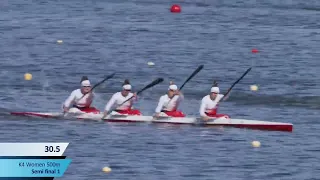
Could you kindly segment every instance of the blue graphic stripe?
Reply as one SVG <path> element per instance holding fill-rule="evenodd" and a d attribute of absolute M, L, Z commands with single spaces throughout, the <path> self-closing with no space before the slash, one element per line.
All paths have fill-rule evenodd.
<path fill-rule="evenodd" d="M 67 168 L 71 162 L 71 160 L 69 159 L 0 159 L 0 177 L 62 177 Z"/>

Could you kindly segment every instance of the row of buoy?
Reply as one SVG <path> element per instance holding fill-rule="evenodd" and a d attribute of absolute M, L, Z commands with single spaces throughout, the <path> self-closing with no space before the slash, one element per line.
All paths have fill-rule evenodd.
<path fill-rule="evenodd" d="M 32 80 L 32 74 L 28 73 L 26 73 L 24 74 L 24 78 L 27 82 L 28 81 Z M 257 91 L 258 90 L 258 86 L 256 85 L 251 85 L 250 88 L 251 91 Z M 148 62 L 149 67 L 150 66 L 153 66 L 155 64 L 151 62 Z"/>
<path fill-rule="evenodd" d="M 24 74 L 24 79 L 30 81 L 28 80 L 32 80 L 32 74 L 28 73 Z M 258 86 L 256 85 L 251 85 L 250 87 L 251 91 L 256 91 L 258 90 Z M 150 61 L 146 64 L 149 66 L 154 66 L 155 64 L 155 63 Z M 253 53 L 257 53 L 260 52 L 256 49 L 252 49 L 251 52 Z M 64 42 L 61 40 L 56 41 L 60 44 Z"/>
<path fill-rule="evenodd" d="M 24 78 L 27 82 L 28 81 L 32 80 L 32 74 L 28 73 L 26 73 L 24 74 Z M 251 85 L 250 87 L 251 91 L 257 91 L 258 90 L 258 86 L 256 85 Z M 150 66 L 154 65 L 154 63 L 150 62 L 148 62 L 149 67 Z"/>

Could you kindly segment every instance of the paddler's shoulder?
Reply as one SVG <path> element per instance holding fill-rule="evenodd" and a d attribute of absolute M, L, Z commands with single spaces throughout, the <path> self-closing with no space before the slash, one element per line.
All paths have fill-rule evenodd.
<path fill-rule="evenodd" d="M 225 96 L 222 94 L 218 94 L 216 100 L 215 98 L 215 102 L 219 103 L 223 98 Z"/>
<path fill-rule="evenodd" d="M 128 94 L 130 97 L 134 95 L 134 93 L 130 92 Z"/>
<path fill-rule="evenodd" d="M 210 95 L 207 95 L 203 97 L 202 100 L 202 101 L 207 100 L 209 99 L 210 101 Z"/>
<path fill-rule="evenodd" d="M 168 100 L 169 98 L 167 94 L 163 94 L 165 95 L 160 96 L 159 101 L 163 101 L 163 102 Z"/>
<path fill-rule="evenodd" d="M 165 94 L 161 96 L 160 99 L 163 98 L 169 98 L 167 94 Z"/>
<path fill-rule="evenodd" d="M 82 94 L 81 89 L 76 89 L 72 91 L 71 94 Z"/>
<path fill-rule="evenodd" d="M 223 98 L 224 96 L 224 94 L 218 94 L 219 99 L 220 98 Z"/>
<path fill-rule="evenodd" d="M 112 95 L 114 96 L 122 96 L 121 92 L 117 92 Z"/>

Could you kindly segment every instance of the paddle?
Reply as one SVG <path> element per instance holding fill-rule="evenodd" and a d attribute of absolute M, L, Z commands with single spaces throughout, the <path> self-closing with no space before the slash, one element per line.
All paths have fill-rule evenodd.
<path fill-rule="evenodd" d="M 201 65 L 188 77 L 179 89 L 179 91 L 184 87 L 186 83 L 190 81 L 193 77 L 203 69 L 204 65 Z M 168 103 L 169 104 L 175 95 L 173 95 L 173 96 Z"/>
<path fill-rule="evenodd" d="M 94 89 L 103 83 L 107 80 L 112 78 L 115 74 L 115 73 L 110 74 L 112 75 L 107 76 L 101 81 L 92 87 L 90 91 L 88 93 L 92 92 L 93 88 Z M 85 94 L 78 100 L 80 100 L 87 94 Z"/>
<path fill-rule="evenodd" d="M 142 92 L 162 82 L 163 82 L 163 78 L 157 78 L 157 79 L 153 81 L 149 84 L 137 92 L 137 95 L 141 94 Z M 135 96 L 133 96 L 129 98 L 118 106 L 118 107 L 121 106 L 128 101 L 130 100 Z M 108 112 L 107 115 L 111 113 L 113 111 L 117 109 L 115 107 L 114 109 Z M 107 116 L 105 115 L 101 118 L 103 119 Z"/>
<path fill-rule="evenodd" d="M 204 65 L 200 65 L 188 78 L 182 85 L 179 89 L 180 91 L 184 86 L 187 82 L 188 82 L 199 72 L 203 69 Z"/>
<path fill-rule="evenodd" d="M 107 80 L 112 78 L 115 74 L 115 73 L 110 74 L 112 75 L 107 76 L 101 81 L 92 87 L 90 91 L 87 93 L 93 92 L 91 91 L 100 85 Z M 78 101 L 82 99 L 86 94 L 84 94 Z M 65 116 L 65 113 L 67 112 L 63 112 L 63 116 Z"/>
<path fill-rule="evenodd" d="M 248 75 L 248 72 L 253 68 L 252 67 L 248 68 L 246 72 L 236 81 L 232 84 L 232 85 L 224 95 L 225 98 L 230 92 L 235 85 L 240 82 L 241 78 L 242 80 L 243 78 L 247 73 Z"/>

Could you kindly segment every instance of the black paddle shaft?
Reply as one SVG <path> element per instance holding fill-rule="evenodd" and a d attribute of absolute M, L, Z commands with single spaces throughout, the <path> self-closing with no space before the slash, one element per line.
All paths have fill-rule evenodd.
<path fill-rule="evenodd" d="M 227 96 L 235 85 L 240 82 L 240 80 L 244 78 L 245 75 L 249 73 L 249 71 L 253 68 L 249 67 L 251 68 L 248 68 L 246 72 L 236 81 L 235 81 L 225 94 L 224 96 Z"/>
<path fill-rule="evenodd" d="M 152 82 L 136 93 L 139 94 L 148 89 L 162 82 L 163 82 L 163 78 L 158 78 Z"/>
<path fill-rule="evenodd" d="M 158 78 L 152 82 L 137 92 L 137 94 L 139 94 L 148 89 L 162 82 L 163 82 L 163 78 Z M 125 101 L 118 106 L 121 106 L 122 105 L 133 98 L 135 96 L 133 96 L 129 98 Z M 109 112 L 115 111 L 113 110 Z"/>
<path fill-rule="evenodd" d="M 201 65 L 188 77 L 179 89 L 180 91 L 184 86 L 187 82 L 188 82 L 198 73 L 203 69 L 204 65 Z M 170 103 L 173 98 L 174 96 L 175 98 L 175 93 L 172 98 L 169 100 L 168 105 Z"/>
<path fill-rule="evenodd" d="M 106 77 L 101 81 L 92 87 L 90 91 L 88 93 L 92 92 L 93 90 L 94 89 L 103 83 L 107 80 L 112 78 L 115 74 L 116 73 L 112 73 L 112 74 Z M 81 99 L 87 94 L 85 94 L 79 99 Z"/>
<path fill-rule="evenodd" d="M 192 79 L 195 75 L 203 69 L 204 65 L 200 65 L 188 78 L 182 85 L 179 89 L 180 90 L 184 87 L 186 83 Z"/>
<path fill-rule="evenodd" d="M 101 84 L 105 82 L 107 80 L 112 78 L 115 74 L 116 73 L 112 73 L 112 74 L 108 76 L 98 83 L 92 87 L 91 91 L 97 87 Z"/>

